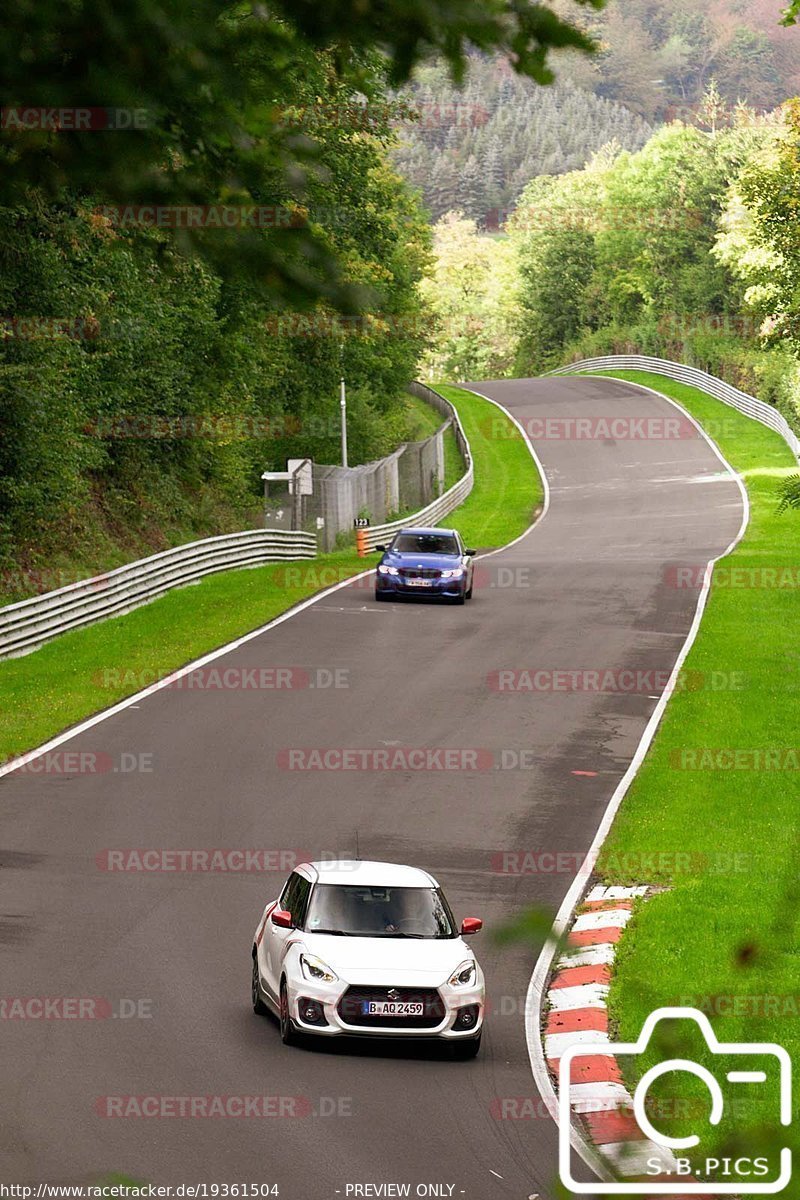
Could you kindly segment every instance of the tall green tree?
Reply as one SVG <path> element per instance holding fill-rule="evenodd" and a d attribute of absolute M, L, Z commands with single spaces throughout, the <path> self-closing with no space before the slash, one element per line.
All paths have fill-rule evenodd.
<path fill-rule="evenodd" d="M 249 271 L 219 270 L 204 257 L 182 255 L 168 230 L 119 227 L 98 212 L 94 197 L 72 197 L 70 204 L 33 204 L 0 210 L 0 423 L 0 560 L 75 543 L 101 507 L 116 526 L 160 528 L 173 512 L 190 524 L 203 494 L 235 506 L 254 502 L 264 467 L 283 466 L 287 454 L 329 459 L 338 452 L 333 416 L 338 379 L 345 373 L 352 390 L 351 450 L 354 462 L 387 453 L 406 435 L 396 416 L 396 399 L 415 370 L 427 337 L 417 285 L 426 271 L 430 233 L 415 199 L 387 163 L 383 136 L 329 123 L 318 141 L 320 171 L 309 184 L 306 210 L 316 238 L 351 286 L 372 299 L 369 312 L 347 324 L 328 299 L 306 307 L 299 326 L 295 306 L 276 311 L 273 297 L 252 286 Z M 47 317 L 67 318 L 67 331 L 48 334 Z"/>
<path fill-rule="evenodd" d="M 480 233 L 476 221 L 459 212 L 450 212 L 434 226 L 434 267 L 431 277 L 420 286 L 433 315 L 432 343 L 423 365 L 433 378 L 478 379 L 505 374 L 511 367 L 516 326 L 516 266 L 509 238 L 494 239 Z"/>
<path fill-rule="evenodd" d="M 521 4 L 516 0 L 388 0 L 378 6 L 355 0 L 276 0 L 267 7 L 252 0 L 221 4 L 216 0 L 133 0 L 110 8 L 103 0 L 22 0 L 4 7 L 0 25 L 0 66 L 7 114 L 0 129 L 0 205 L 25 204 L 31 188 L 47 202 L 61 202 L 68 193 L 88 194 L 112 204 L 265 205 L 298 213 L 294 227 L 232 231 L 188 229 L 175 239 L 181 249 L 203 254 L 220 271 L 248 271 L 254 285 L 281 301 L 326 297 L 352 310 L 365 297 L 350 285 L 304 210 L 323 165 L 318 132 L 286 120 L 286 108 L 344 104 L 356 94 L 379 100 L 384 77 L 401 84 L 426 55 L 441 52 L 455 78 L 462 78 L 468 48 L 506 53 L 519 72 L 545 84 L 552 79 L 548 53 L 559 46 L 589 52 L 593 41 L 576 23 L 542 4 Z M 34 104 L 56 112 L 86 105 L 89 96 L 93 103 L 141 114 L 143 123 L 127 130 L 29 128 L 18 111 Z M 599 6 L 603 0 L 572 0 L 576 13 Z"/>
<path fill-rule="evenodd" d="M 771 129 L 761 150 L 749 159 L 731 189 L 723 226 L 715 252 L 744 285 L 743 301 L 761 323 L 762 332 L 769 342 L 789 343 L 800 355 L 800 99 L 785 105 L 782 122 Z"/>

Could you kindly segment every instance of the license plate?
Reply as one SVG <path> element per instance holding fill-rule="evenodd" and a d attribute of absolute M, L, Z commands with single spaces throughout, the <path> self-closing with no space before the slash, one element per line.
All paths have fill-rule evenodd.
<path fill-rule="evenodd" d="M 424 1006 L 422 1002 L 380 1001 L 364 1001 L 362 1005 L 363 1015 L 368 1016 L 383 1016 L 412 1017 L 424 1015 Z"/>
<path fill-rule="evenodd" d="M 432 580 L 411 578 L 406 580 L 407 584 L 411 586 L 422 587 L 431 587 L 433 582 Z"/>

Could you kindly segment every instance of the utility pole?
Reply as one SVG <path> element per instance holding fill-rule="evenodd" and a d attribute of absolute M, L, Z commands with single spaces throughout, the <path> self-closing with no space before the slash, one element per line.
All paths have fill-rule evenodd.
<path fill-rule="evenodd" d="M 347 432 L 346 403 L 346 393 L 345 380 L 343 377 L 340 382 L 340 399 L 341 423 L 342 467 L 348 467 Z"/>

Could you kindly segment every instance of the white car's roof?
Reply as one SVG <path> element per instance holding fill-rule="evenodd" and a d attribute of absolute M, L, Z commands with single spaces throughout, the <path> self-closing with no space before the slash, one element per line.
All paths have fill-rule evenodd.
<path fill-rule="evenodd" d="M 367 886 L 423 887 L 438 887 L 437 881 L 424 870 L 404 865 L 383 862 L 354 860 L 329 860 L 305 864 L 316 874 L 318 882 L 330 884 L 357 884 Z"/>

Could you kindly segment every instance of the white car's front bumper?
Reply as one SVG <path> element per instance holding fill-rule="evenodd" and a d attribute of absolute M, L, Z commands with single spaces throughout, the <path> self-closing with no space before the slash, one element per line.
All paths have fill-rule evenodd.
<path fill-rule="evenodd" d="M 359 1015 L 363 993 L 372 993 L 381 998 L 388 990 L 385 986 L 353 985 L 341 980 L 328 984 L 303 978 L 292 981 L 289 990 L 289 1007 L 291 1019 L 299 1030 L 323 1036 L 342 1036 L 427 1038 L 432 1037 L 450 1040 L 464 1040 L 476 1036 L 481 1030 L 484 1014 L 484 981 L 479 969 L 476 982 L 473 986 L 455 988 L 446 983 L 433 986 L 410 987 L 407 983 L 397 983 L 405 1001 L 417 995 L 424 999 L 425 1012 L 423 1018 L 371 1018 L 366 1021 Z M 304 1011 L 309 1000 L 321 1007 L 325 1023 L 305 1020 Z"/>

